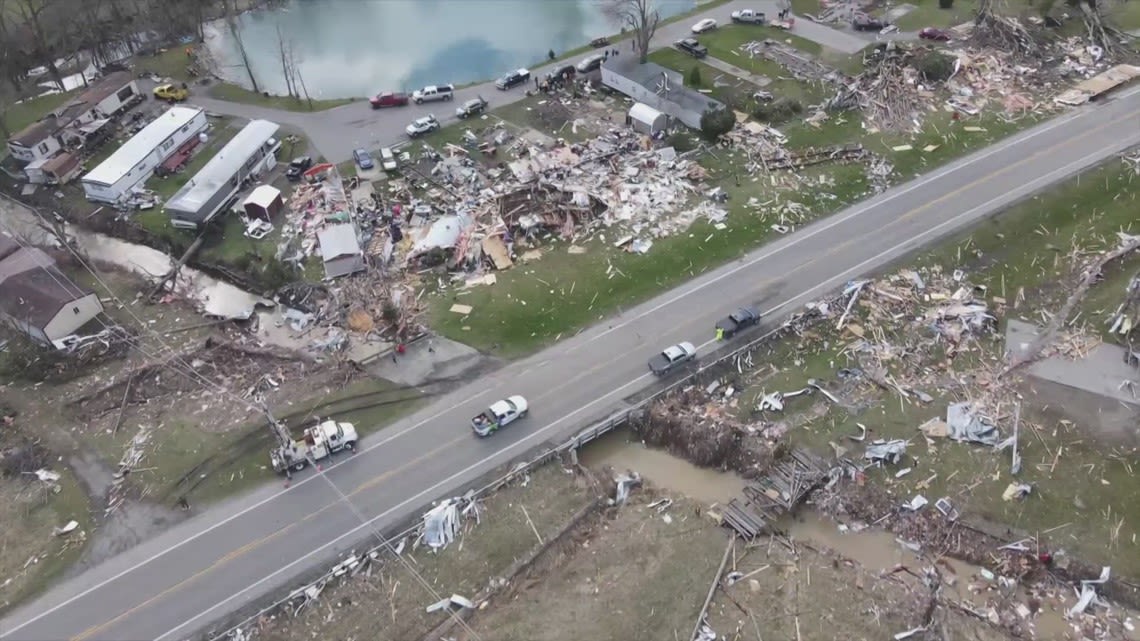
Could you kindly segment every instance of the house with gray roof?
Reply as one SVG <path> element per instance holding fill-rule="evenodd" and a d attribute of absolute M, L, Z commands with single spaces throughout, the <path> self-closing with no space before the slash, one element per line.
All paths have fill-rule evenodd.
<path fill-rule="evenodd" d="M 701 116 L 708 110 L 717 110 L 727 108 L 724 104 L 696 90 L 684 86 L 684 80 L 680 73 L 651 62 L 639 63 L 637 56 L 611 56 L 601 66 L 601 78 L 603 84 L 680 122 L 693 129 L 699 129 Z"/>

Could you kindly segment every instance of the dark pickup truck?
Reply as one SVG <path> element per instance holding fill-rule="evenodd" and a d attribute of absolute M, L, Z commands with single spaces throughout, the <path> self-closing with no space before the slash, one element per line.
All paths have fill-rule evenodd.
<path fill-rule="evenodd" d="M 761 318 L 759 311 L 753 307 L 746 307 L 736 310 L 725 318 L 717 322 L 715 327 L 718 331 L 718 335 L 726 339 L 731 337 L 735 334 L 757 324 Z"/>

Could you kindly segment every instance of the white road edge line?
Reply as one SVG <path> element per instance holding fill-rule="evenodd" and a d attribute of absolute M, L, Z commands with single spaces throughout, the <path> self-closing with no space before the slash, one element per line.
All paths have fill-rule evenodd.
<path fill-rule="evenodd" d="M 602 332 L 586 341 L 588 343 L 734 274 L 739 271 L 818 234 L 918 188 L 932 181 L 1022 142 L 1067 124 L 1072 120 L 1085 116 L 1090 110 L 1079 108 L 1066 115 L 1050 121 L 1042 126 L 991 146 L 978 155 L 971 155 L 955 161 L 950 165 L 920 178 L 901 190 L 872 203 L 860 203 L 852 211 L 809 231 L 807 235 L 795 238 L 770 251 L 763 251 L 752 259 L 712 279 L 689 288 L 662 303 Z M 0 639 L 8 638 L 12 634 L 169 553 L 280 497 L 292 488 L 288 488 L 277 492 L 253 504 L 92 586 L 5 631 L 0 631 Z M 392 434 L 362 450 L 361 453 L 367 453 L 428 423 L 453 409 L 453 407 L 441 411 L 398 432 Z M 1140 92 L 1140 85 L 1121 93 L 1116 99 L 1125 98 Z M 487 388 L 461 401 L 461 406 L 491 391 Z M 314 474 L 294 483 L 294 487 L 316 480 L 319 476 Z M 346 459 L 329 467 L 329 471 L 351 459 Z"/>
<path fill-rule="evenodd" d="M 471 465 L 376 516 L 259 580 L 155 638 L 155 641 L 161 641 L 197 620 L 277 575 L 334 545 L 412 502 L 419 501 L 436 490 L 497 457 L 501 456 L 542 435 L 560 423 L 597 404 L 608 399 L 633 384 L 646 378 L 651 374 L 643 374 L 624 385 L 556 420 L 515 443 Z M 765 312 L 767 314 L 786 306 L 802 298 L 814 296 L 817 291 L 832 287 L 835 280 L 845 278 L 890 255 L 915 245 L 922 246 L 922 239 L 939 233 L 947 227 L 958 224 L 960 220 L 973 218 L 977 212 L 988 208 L 996 201 L 1011 199 L 1015 200 L 1037 189 L 1039 185 L 1049 183 L 1058 175 L 1062 176 L 1100 156 L 1102 152 L 1095 152 L 1024 184 L 1018 188 L 957 215 L 901 243 L 897 244 L 809 289 Z M 701 347 L 717 341 L 705 342 Z"/>

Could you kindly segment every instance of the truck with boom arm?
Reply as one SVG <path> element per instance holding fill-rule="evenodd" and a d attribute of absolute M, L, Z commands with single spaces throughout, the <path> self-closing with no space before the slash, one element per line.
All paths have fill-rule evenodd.
<path fill-rule="evenodd" d="M 275 472 L 284 473 L 301 470 L 311 462 L 317 462 L 330 457 L 338 451 L 354 451 L 358 440 L 357 432 L 351 423 L 326 420 L 305 429 L 301 438 L 284 443 L 273 449 L 270 454 L 272 466 Z"/>

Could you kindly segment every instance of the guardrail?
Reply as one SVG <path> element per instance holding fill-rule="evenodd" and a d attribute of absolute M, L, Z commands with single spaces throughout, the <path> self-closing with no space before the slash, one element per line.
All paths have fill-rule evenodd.
<path fill-rule="evenodd" d="M 813 310 L 795 314 L 775 328 L 708 361 L 699 361 L 696 369 L 637 402 L 582 430 L 560 444 L 547 448 L 533 458 L 519 463 L 506 473 L 474 491 L 470 496 L 474 499 L 485 497 L 534 468 L 569 451 L 577 449 L 624 425 L 654 402 L 682 387 L 692 384 L 708 373 L 778 337 L 822 317 Z M 354 575 L 373 561 L 379 561 L 400 541 L 419 532 L 420 524 L 418 518 L 414 524 L 389 537 L 359 556 L 359 562 L 351 572 L 345 571 L 343 559 L 317 579 L 306 583 L 293 590 L 289 594 L 220 632 L 207 634 L 209 641 L 228 639 L 235 641 L 248 641 L 254 637 L 245 635 L 245 628 L 260 618 L 304 596 L 307 589 L 316 586 L 324 587 L 333 579 L 347 575 Z"/>

